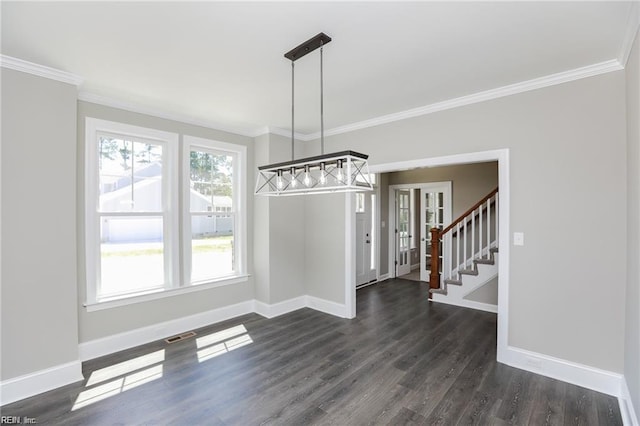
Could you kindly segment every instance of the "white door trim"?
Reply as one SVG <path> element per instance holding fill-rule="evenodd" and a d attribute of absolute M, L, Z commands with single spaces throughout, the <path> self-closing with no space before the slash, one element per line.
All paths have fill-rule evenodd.
<path fill-rule="evenodd" d="M 509 281 L 510 251 L 509 239 L 510 231 L 510 170 L 509 149 L 494 150 L 460 154 L 438 157 L 371 165 L 369 167 L 371 173 L 383 173 L 418 168 L 462 164 L 468 164 L 491 161 L 498 161 L 498 177 L 500 192 L 499 215 L 499 238 L 500 256 L 498 288 L 497 361 L 505 364 L 508 355 Z M 345 239 L 346 243 L 347 259 L 355 260 L 355 234 L 352 222 L 355 215 L 355 204 L 352 199 L 345 206 L 347 223 Z M 355 317 L 355 270 L 347 261 L 345 287 L 347 309 L 353 309 L 351 318 Z"/>
<path fill-rule="evenodd" d="M 345 317 L 351 319 L 356 317 L 356 270 L 355 266 L 356 258 L 356 238 L 355 215 L 355 196 L 348 191 L 345 195 L 345 311 Z"/>

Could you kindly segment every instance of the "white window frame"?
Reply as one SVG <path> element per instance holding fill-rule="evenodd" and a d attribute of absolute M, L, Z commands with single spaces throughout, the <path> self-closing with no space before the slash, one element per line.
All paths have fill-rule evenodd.
<path fill-rule="evenodd" d="M 183 237 L 183 281 L 186 286 L 200 286 L 205 284 L 218 285 L 224 285 L 227 279 L 246 275 L 246 215 L 246 184 L 247 180 L 246 159 L 246 150 L 245 146 L 192 136 L 183 135 L 182 169 L 183 183 L 182 189 L 183 197 L 182 221 Z M 191 225 L 192 211 L 191 213 L 189 192 L 190 188 L 190 153 L 192 149 L 218 154 L 231 154 L 234 158 L 232 180 L 233 206 L 231 212 L 209 212 L 214 215 L 222 215 L 227 214 L 233 216 L 234 229 L 233 229 L 235 269 L 231 275 L 215 278 L 210 281 L 191 283 L 191 246 L 192 242 Z"/>
<path fill-rule="evenodd" d="M 182 136 L 183 150 L 181 155 L 179 134 L 122 123 L 87 117 L 85 121 L 85 161 L 84 168 L 85 222 L 86 306 L 88 311 L 92 311 L 146 301 L 204 289 L 247 281 L 247 190 L 246 147 L 244 146 L 189 136 Z M 100 232 L 98 148 L 97 140 L 100 134 L 121 135 L 135 139 L 161 144 L 163 148 L 163 236 L 165 260 L 165 283 L 164 288 L 126 295 L 114 299 L 99 300 L 99 290 L 101 273 Z M 210 282 L 193 285 L 187 279 L 187 269 L 184 265 L 190 265 L 190 226 L 189 197 L 184 195 L 185 181 L 188 195 L 189 181 L 189 160 L 188 151 L 193 146 L 204 146 L 221 151 L 237 153 L 233 176 L 234 206 L 236 217 L 234 234 L 235 274 Z M 180 229 L 182 219 L 189 219 L 188 227 Z M 189 250 L 185 250 L 187 238 L 179 233 L 189 237 Z M 131 212 L 131 216 L 147 214 Z"/>

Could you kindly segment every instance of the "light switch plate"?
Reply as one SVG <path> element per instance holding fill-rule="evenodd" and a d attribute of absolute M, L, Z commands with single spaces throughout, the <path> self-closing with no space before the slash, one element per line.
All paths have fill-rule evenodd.
<path fill-rule="evenodd" d="M 514 232 L 513 237 L 513 242 L 514 246 L 524 246 L 524 233 L 520 232 Z"/>

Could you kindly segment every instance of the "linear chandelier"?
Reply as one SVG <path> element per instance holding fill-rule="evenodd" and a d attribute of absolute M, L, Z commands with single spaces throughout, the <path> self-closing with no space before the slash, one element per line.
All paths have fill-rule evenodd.
<path fill-rule="evenodd" d="M 323 94 L 323 46 L 332 40 L 325 33 L 321 33 L 296 47 L 284 55 L 287 59 L 291 60 L 292 79 L 291 144 L 291 161 L 282 162 L 258 167 L 255 195 L 275 196 L 364 191 L 373 189 L 368 168 L 367 155 L 349 150 L 326 154 L 324 152 L 324 117 Z M 295 159 L 294 150 L 294 134 L 295 100 L 294 93 L 295 61 L 319 48 L 320 50 L 320 87 L 321 155 L 299 159 Z"/>

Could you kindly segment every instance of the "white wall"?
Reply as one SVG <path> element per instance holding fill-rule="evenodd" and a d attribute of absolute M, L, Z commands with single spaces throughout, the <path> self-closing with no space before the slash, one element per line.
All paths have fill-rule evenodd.
<path fill-rule="evenodd" d="M 77 286 L 76 255 L 76 142 L 76 87 L 71 85 L 7 69 L 2 68 L 2 229 L 2 268 L 1 335 L 2 357 L 0 378 L 4 380 L 69 363 L 78 360 Z"/>
<path fill-rule="evenodd" d="M 625 73 L 620 71 L 402 121 L 382 125 L 326 138 L 327 152 L 349 149 L 369 154 L 371 165 L 464 153 L 508 148 L 510 152 L 511 230 L 525 232 L 525 247 L 512 247 L 510 259 L 509 345 L 618 373 L 623 371 L 624 303 L 626 264 L 625 246 L 619 242 L 626 240 Z M 333 233 L 331 222 L 316 224 L 316 234 Z M 329 251 L 342 249 L 343 241 L 336 241 L 323 248 Z M 326 286 L 343 286 L 343 281 L 325 282 Z"/>
<path fill-rule="evenodd" d="M 103 310 L 89 312 L 81 305 L 86 299 L 86 284 L 84 248 L 84 220 L 78 220 L 78 293 L 79 303 L 76 308 L 79 321 L 79 339 L 81 343 L 196 314 L 254 299 L 254 285 L 252 276 L 245 282 L 149 301 Z M 91 117 L 172 132 L 247 146 L 247 164 L 249 169 L 254 164 L 253 153 L 253 139 L 251 138 L 179 122 L 81 101 L 78 104 L 77 142 L 77 165 L 78 175 L 77 192 L 78 202 L 77 213 L 79 218 L 84 218 L 84 159 L 85 117 Z M 247 184 L 247 233 L 249 274 L 253 264 L 253 195 L 253 186 L 252 173 L 249 172 Z"/>
<path fill-rule="evenodd" d="M 640 417 L 640 218 L 640 81 L 640 37 L 637 33 L 630 57 L 626 66 L 627 102 L 627 166 L 628 170 L 627 181 L 627 237 L 627 264 L 625 332 L 625 354 L 624 374 L 636 415 Z"/>

